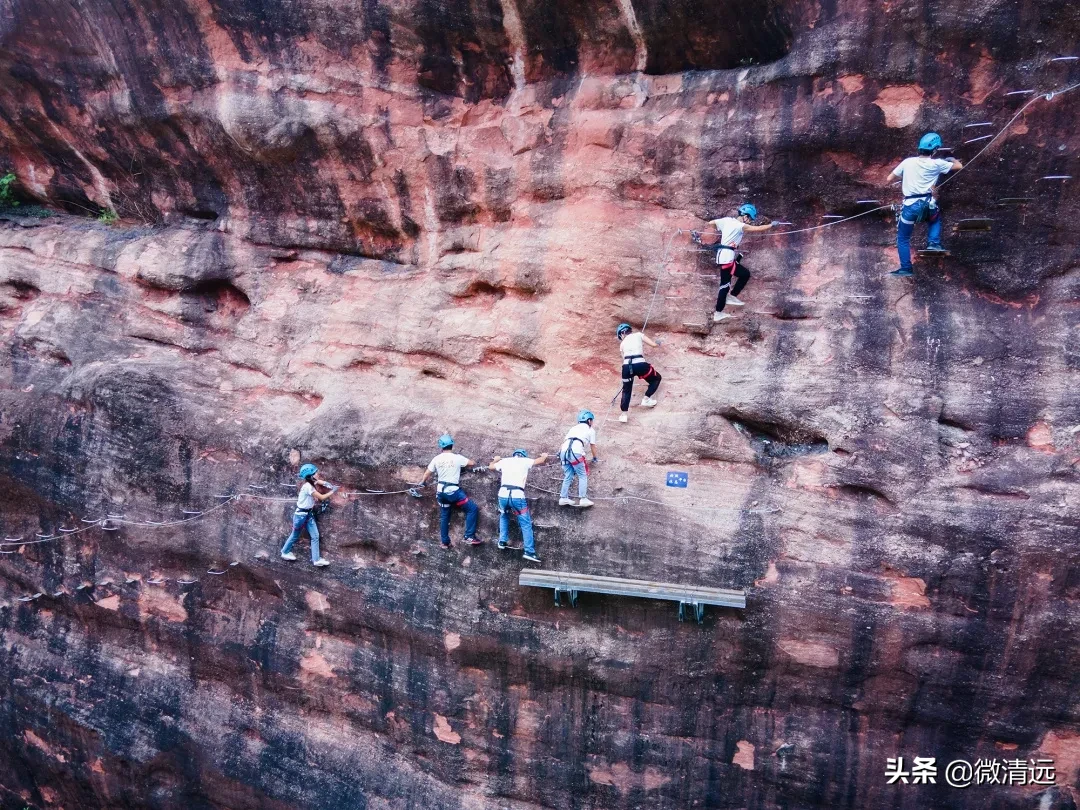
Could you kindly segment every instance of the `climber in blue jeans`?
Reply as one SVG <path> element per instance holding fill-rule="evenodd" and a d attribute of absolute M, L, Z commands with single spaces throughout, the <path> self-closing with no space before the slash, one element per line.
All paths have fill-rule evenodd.
<path fill-rule="evenodd" d="M 951 171 L 958 171 L 963 168 L 962 163 L 954 158 L 946 160 L 935 158 L 934 153 L 942 147 L 942 141 L 938 133 L 930 132 L 923 136 L 919 144 L 919 156 L 905 159 L 889 175 L 888 182 L 893 182 L 895 178 L 902 178 L 903 204 L 898 223 L 897 236 L 897 248 L 901 267 L 889 275 L 897 277 L 909 277 L 913 275 L 910 241 L 916 223 L 924 221 L 929 225 L 927 252 L 945 252 L 941 243 L 942 221 L 934 194 L 934 188 L 940 177 Z"/>
<path fill-rule="evenodd" d="M 437 482 L 436 499 L 440 507 L 440 543 L 443 549 L 451 549 L 449 530 L 451 511 L 453 507 L 463 508 L 465 514 L 465 526 L 464 541 L 473 546 L 481 545 L 483 541 L 476 537 L 479 509 L 459 484 L 461 470 L 466 467 L 474 467 L 476 462 L 463 455 L 454 452 L 454 440 L 448 433 L 439 437 L 438 444 L 441 452 L 431 460 L 421 482 L 423 486 L 434 474 Z"/>
<path fill-rule="evenodd" d="M 515 516 L 523 537 L 523 559 L 540 564 L 540 559 L 536 553 L 531 515 L 524 489 L 529 471 L 533 466 L 545 463 L 548 458 L 547 454 L 542 454 L 536 459 L 529 458 L 526 449 L 516 449 L 510 458 L 495 457 L 488 466 L 489 470 L 501 472 L 501 480 L 498 496 L 500 515 L 498 549 L 503 550 L 511 548 L 509 544 L 509 517 L 511 513 Z"/>
<path fill-rule="evenodd" d="M 336 488 L 327 482 L 318 477 L 318 468 L 313 464 L 308 463 L 301 467 L 297 476 L 302 483 L 298 495 L 292 523 L 292 531 L 281 550 L 280 555 L 283 560 L 294 561 L 298 558 L 292 550 L 305 527 L 310 537 L 310 545 L 312 564 L 318 567 L 325 567 L 331 563 L 320 555 L 320 535 L 316 519 L 317 505 L 329 500 Z M 330 492 L 321 492 L 319 487 L 326 487 Z"/>

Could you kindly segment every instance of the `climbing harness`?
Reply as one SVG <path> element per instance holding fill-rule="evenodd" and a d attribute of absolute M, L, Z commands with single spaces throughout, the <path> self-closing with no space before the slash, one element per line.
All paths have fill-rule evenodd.
<path fill-rule="evenodd" d="M 305 509 L 297 508 L 295 511 L 296 514 L 307 514 L 316 517 L 320 517 L 328 513 L 331 508 L 329 501 L 319 501 L 313 507 Z"/>
<path fill-rule="evenodd" d="M 469 502 L 469 498 L 464 492 L 458 484 L 448 483 L 440 481 L 437 484 L 436 499 L 441 508 L 449 508 L 455 506 L 462 506 Z M 461 499 L 456 501 L 448 502 L 444 502 L 442 498 L 451 498 L 460 493 Z"/>
<path fill-rule="evenodd" d="M 584 451 L 585 447 L 584 440 L 579 437 L 575 436 L 569 438 L 567 448 L 565 452 L 560 453 L 560 459 L 563 463 L 576 468 L 578 464 L 584 465 L 585 474 L 588 475 L 588 470 Z M 575 442 L 581 445 L 582 451 L 580 456 L 575 453 L 574 446 Z"/>
<path fill-rule="evenodd" d="M 933 192 L 926 192 L 924 193 L 910 194 L 904 195 L 903 200 L 916 200 L 928 198 L 933 198 Z"/>
<path fill-rule="evenodd" d="M 634 360 L 636 359 L 645 362 L 644 358 L 640 355 L 634 355 L 629 357 L 624 358 L 623 371 L 624 376 L 621 380 L 625 383 L 636 376 L 640 376 L 641 380 L 647 380 L 658 373 L 650 363 L 649 370 L 643 375 L 635 375 L 633 371 Z M 628 368 L 630 370 L 630 374 L 629 378 L 625 375 Z"/>
<path fill-rule="evenodd" d="M 528 511 L 528 506 L 524 488 L 520 486 L 501 484 L 499 491 L 499 498 L 505 497 L 507 502 L 502 511 L 506 514 L 512 513 L 516 518 Z M 515 491 L 521 492 L 521 499 L 527 502 L 524 509 L 519 510 L 514 507 L 512 503 Z M 507 490 L 507 495 L 503 496 L 502 491 Z"/>

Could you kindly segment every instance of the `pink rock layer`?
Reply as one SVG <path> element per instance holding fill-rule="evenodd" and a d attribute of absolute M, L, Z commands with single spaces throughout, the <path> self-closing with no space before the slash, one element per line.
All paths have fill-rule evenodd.
<path fill-rule="evenodd" d="M 69 9 L 16 0 L 0 25 L 0 164 L 13 167 L 24 202 L 45 201 L 68 214 L 45 219 L 5 215 L 0 241 L 0 526 L 8 537 L 47 535 L 111 514 L 146 525 L 210 514 L 183 524 L 92 528 L 0 555 L 1 793 L 12 806 L 291 808 L 1074 808 L 1080 718 L 1075 705 L 1078 408 L 1077 203 L 1073 185 L 1037 179 L 1071 172 L 1078 94 L 1039 100 L 942 194 L 951 258 L 917 263 L 914 283 L 885 278 L 896 262 L 888 212 L 804 234 L 747 238 L 747 306 L 710 330 L 716 267 L 683 233 L 751 197 L 765 214 L 807 226 L 865 210 L 855 200 L 896 198 L 883 179 L 925 129 L 939 130 L 963 161 L 964 124 L 992 120 L 995 133 L 1031 98 L 1005 92 L 1069 86 L 1071 62 L 1045 64 L 1075 43 L 1080 21 L 1052 2 L 895 4 L 769 2 L 705 9 L 679 2 L 434 4 L 209 2 L 88 4 Z M 601 460 L 589 478 L 593 510 L 558 509 L 555 465 L 529 478 L 543 567 L 749 590 L 746 611 L 708 609 L 704 625 L 678 624 L 672 603 L 583 594 L 575 611 L 517 583 L 520 557 L 488 546 L 440 551 L 434 499 L 366 493 L 407 489 L 449 430 L 463 453 L 484 461 L 519 447 L 553 453 L 581 407 L 597 412 Z M 886 785 L 887 758 L 1058 758 L 1057 788 Z M 355 494 L 321 521 L 327 569 L 277 559 L 290 519 L 293 474 L 307 460 Z M 662 384 L 656 409 L 632 408 L 624 426 L 609 403 L 620 384 L 615 324 L 648 319 Z M 496 536 L 495 478 L 467 473 L 462 483 L 481 506 L 481 537 Z M 960 219 L 986 216 L 992 231 L 953 231 Z M 690 472 L 686 490 L 663 486 L 669 470 Z M 121 215 L 112 227 L 92 219 L 102 208 Z"/>

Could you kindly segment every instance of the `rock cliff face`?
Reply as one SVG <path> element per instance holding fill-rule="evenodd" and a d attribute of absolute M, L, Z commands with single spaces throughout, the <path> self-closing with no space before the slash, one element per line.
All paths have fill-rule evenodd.
<path fill-rule="evenodd" d="M 66 214 L 0 221 L 0 523 L 7 536 L 41 540 L 0 555 L 0 788 L 10 806 L 81 808 L 1072 808 L 1080 781 L 1078 471 L 1080 456 L 1080 231 L 1075 183 L 1038 179 L 1074 170 L 1080 90 L 1047 100 L 1034 95 L 1080 82 L 1080 62 L 1060 61 L 1080 35 L 1080 11 L 1055 0 L 934 2 L 608 0 L 443 2 L 197 0 L 58 3 L 0 0 L 0 163 L 15 170 L 23 194 Z M 585 513 L 556 507 L 557 469 L 531 475 L 544 568 L 748 589 L 746 611 L 709 610 L 704 625 L 678 624 L 673 604 L 584 595 L 573 612 L 516 583 L 521 560 L 493 548 L 438 550 L 436 505 L 404 495 L 447 429 L 471 458 L 555 449 L 581 406 L 598 412 L 601 457 L 590 490 L 605 499 Z M 684 230 L 751 197 L 765 213 L 807 227 L 893 199 L 884 176 L 931 127 L 967 161 L 1029 101 L 1013 125 L 942 193 L 952 257 L 917 266 L 916 284 L 884 277 L 896 265 L 889 212 L 797 235 L 747 238 L 748 306 L 726 325 L 700 327 L 719 282 Z M 327 570 L 276 558 L 288 525 L 291 474 L 303 459 L 357 493 L 322 522 Z M 659 406 L 618 424 L 608 403 L 619 385 L 614 325 L 645 320 L 665 345 L 649 355 L 664 377 Z M 1054 758 L 1058 787 L 948 787 L 947 761 Z M 937 757 L 937 785 L 886 785 L 886 758 Z M 495 479 L 477 474 L 463 480 L 482 508 L 481 536 L 496 535 Z M 689 471 L 687 490 L 664 488 L 667 470 Z M 93 220 L 104 209 L 122 216 L 112 227 Z"/>

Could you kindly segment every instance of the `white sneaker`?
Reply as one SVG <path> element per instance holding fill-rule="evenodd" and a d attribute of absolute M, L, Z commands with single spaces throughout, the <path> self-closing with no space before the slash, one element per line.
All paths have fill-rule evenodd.
<path fill-rule="evenodd" d="M 587 498 L 580 498 L 577 504 L 577 506 L 581 508 L 585 508 L 593 506 L 595 504 Z"/>
<path fill-rule="evenodd" d="M 286 553 L 281 553 L 281 559 L 289 561 L 293 561 L 297 560 L 297 556 L 291 552 Z"/>
<path fill-rule="evenodd" d="M 320 558 L 312 563 L 317 567 L 325 567 L 330 565 L 330 561 L 324 558 Z"/>
<path fill-rule="evenodd" d="M 658 403 L 658 400 L 645 396 L 640 404 L 644 407 L 649 408 L 655 407 Z"/>
<path fill-rule="evenodd" d="M 726 312 L 715 312 L 712 319 L 714 323 L 729 319 L 733 316 Z"/>
<path fill-rule="evenodd" d="M 726 299 L 727 303 L 736 306 L 745 306 L 745 302 L 743 302 L 734 295 L 733 294 L 729 294 Z"/>
<path fill-rule="evenodd" d="M 560 498 L 559 503 L 560 506 L 573 506 L 575 502 L 571 499 L 567 498 Z"/>
<path fill-rule="evenodd" d="M 619 415 L 618 421 L 624 423 L 628 422 L 628 416 L 625 412 Z"/>

